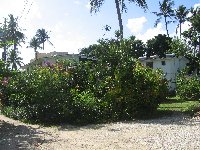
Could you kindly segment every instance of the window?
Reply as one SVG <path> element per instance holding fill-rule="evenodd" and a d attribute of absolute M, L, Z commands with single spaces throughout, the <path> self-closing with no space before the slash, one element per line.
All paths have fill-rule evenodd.
<path fill-rule="evenodd" d="M 146 66 L 151 67 L 149 68 L 153 68 L 153 62 L 146 62 Z"/>
<path fill-rule="evenodd" d="M 167 64 L 166 63 L 165 61 L 161 61 L 161 62 L 163 66 Z"/>

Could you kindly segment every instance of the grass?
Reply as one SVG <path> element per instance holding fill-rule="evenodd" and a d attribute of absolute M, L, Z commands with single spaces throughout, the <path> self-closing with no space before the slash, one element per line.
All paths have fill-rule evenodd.
<path fill-rule="evenodd" d="M 200 109 L 200 101 L 198 100 L 184 100 L 178 97 L 169 97 L 171 98 L 167 98 L 167 100 L 160 104 L 158 108 L 158 111 L 161 113 L 186 113 L 192 115 L 198 110 Z"/>

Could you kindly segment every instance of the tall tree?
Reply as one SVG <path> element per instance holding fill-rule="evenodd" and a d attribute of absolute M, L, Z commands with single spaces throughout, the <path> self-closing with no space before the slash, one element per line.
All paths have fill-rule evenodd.
<path fill-rule="evenodd" d="M 178 20 L 179 23 L 178 24 L 177 29 L 179 27 L 180 34 L 180 38 L 181 38 L 182 30 L 182 24 L 187 20 L 187 16 L 189 12 L 189 11 L 184 5 L 180 5 L 176 11 L 175 9 L 175 19 Z"/>
<path fill-rule="evenodd" d="M 0 27 L 0 33 L 1 31 L 0 40 L 0 47 L 3 47 L 4 49 L 4 54 L 3 58 L 5 62 L 8 59 L 6 58 L 7 52 L 7 48 L 9 48 L 12 44 L 14 48 L 15 51 L 17 49 L 17 45 L 20 45 L 21 42 L 24 42 L 25 36 L 21 31 L 20 27 L 19 29 L 17 18 L 15 18 L 11 13 L 8 17 L 10 18 L 5 18 L 4 22 L 2 27 Z"/>
<path fill-rule="evenodd" d="M 38 38 L 34 37 L 33 37 L 30 42 L 29 44 L 31 44 L 27 47 L 33 48 L 35 53 L 35 60 L 37 60 L 38 59 L 37 55 L 37 51 L 38 47 L 39 49 L 43 48 L 39 45 L 42 43 L 40 43 Z"/>
<path fill-rule="evenodd" d="M 126 13 L 127 7 L 126 9 L 125 1 L 123 0 L 115 0 L 115 4 L 117 12 L 118 19 L 120 31 L 120 39 L 123 39 L 123 27 L 122 18 L 122 14 L 125 10 Z M 90 12 L 93 13 L 93 12 L 96 13 L 99 11 L 100 7 L 104 4 L 105 0 L 90 0 L 90 4 L 91 8 Z M 146 1 L 144 0 L 128 0 L 128 2 L 136 3 L 138 6 L 144 9 L 148 8 L 147 7 Z"/>
<path fill-rule="evenodd" d="M 6 54 L 8 43 L 7 45 L 6 38 L 6 27 L 7 29 L 6 21 L 6 17 L 2 27 L 0 27 L 0 48 L 3 48 L 4 49 L 2 57 L 4 61 L 5 64 L 6 61 Z"/>
<path fill-rule="evenodd" d="M 17 70 L 18 66 L 21 67 L 22 62 L 23 64 L 22 60 L 23 60 L 20 56 L 19 58 L 19 53 L 17 49 L 15 50 L 13 49 L 9 51 L 8 56 L 7 62 L 11 67 L 12 70 Z"/>
<path fill-rule="evenodd" d="M 193 54 L 193 56 L 196 56 L 197 53 L 200 53 L 200 26 L 199 27 L 200 21 L 200 7 L 195 8 L 197 9 L 192 8 L 191 11 L 191 15 L 188 19 L 188 20 L 191 24 L 190 28 L 186 31 L 183 32 L 183 35 L 186 40 L 186 42 L 187 42 L 189 46 L 190 44 L 191 51 Z M 198 46 L 199 44 L 199 47 L 196 46 Z"/>
<path fill-rule="evenodd" d="M 12 41 L 13 43 L 14 50 L 18 49 L 17 48 L 17 45 L 20 45 L 21 42 L 24 42 L 25 38 L 25 36 L 21 31 L 21 30 L 18 25 L 18 21 L 16 17 L 15 19 L 14 17 L 11 13 L 9 16 L 9 19 L 7 27 L 7 36 L 8 40 Z"/>
<path fill-rule="evenodd" d="M 165 35 L 160 34 L 158 35 L 153 38 L 148 40 L 147 43 L 147 57 L 150 57 L 152 55 L 157 55 L 161 58 L 165 57 L 166 56 L 166 52 L 170 50 L 171 48 L 171 47 L 170 43 L 172 42 L 172 38 L 168 37 Z"/>
<path fill-rule="evenodd" d="M 157 15 L 158 18 L 155 23 L 155 26 L 157 26 L 160 22 L 162 18 L 163 17 L 164 17 L 166 32 L 167 32 L 167 36 L 169 37 L 168 24 L 174 22 L 173 20 L 172 22 L 172 18 L 174 15 L 174 10 L 172 8 L 174 5 L 174 1 L 172 0 L 163 0 L 163 2 L 160 2 L 159 0 L 159 8 L 160 12 L 152 12 Z M 167 19 L 169 18 L 170 20 Z"/>
<path fill-rule="evenodd" d="M 49 43 L 49 44 L 53 46 L 53 44 L 49 41 L 49 37 L 50 38 L 48 33 L 45 29 L 41 28 L 43 29 L 38 29 L 36 33 L 36 36 L 39 41 L 42 45 L 43 51 L 44 49 L 44 44 L 47 40 Z"/>

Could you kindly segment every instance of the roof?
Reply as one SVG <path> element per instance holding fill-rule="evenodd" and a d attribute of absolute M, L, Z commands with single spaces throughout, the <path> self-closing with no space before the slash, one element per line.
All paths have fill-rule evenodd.
<path fill-rule="evenodd" d="M 150 56 L 149 59 L 147 56 L 141 57 L 139 57 L 139 60 L 143 61 L 142 60 L 157 59 L 161 59 L 170 58 L 174 58 L 176 56 L 173 52 L 173 54 L 166 54 L 166 57 L 165 58 L 161 58 L 157 55 Z"/>

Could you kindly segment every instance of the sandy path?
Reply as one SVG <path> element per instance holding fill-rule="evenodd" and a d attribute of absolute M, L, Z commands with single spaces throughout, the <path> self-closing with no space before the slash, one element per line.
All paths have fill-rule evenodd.
<path fill-rule="evenodd" d="M 90 125 L 81 127 L 76 127 L 72 126 L 64 125 L 57 127 L 47 128 L 41 127 L 37 125 L 28 125 L 8 118 L 4 116 L 0 115 L 0 150 L 15 150 L 19 149 L 44 150 L 89 150 L 87 149 L 96 150 L 132 150 L 136 149 L 140 150 L 161 149 L 165 150 L 174 149 L 190 149 L 188 150 L 200 149 L 200 120 L 197 118 L 191 119 L 188 117 L 183 115 L 150 120 L 142 121 L 122 122 L 107 124 L 94 125 Z"/>

